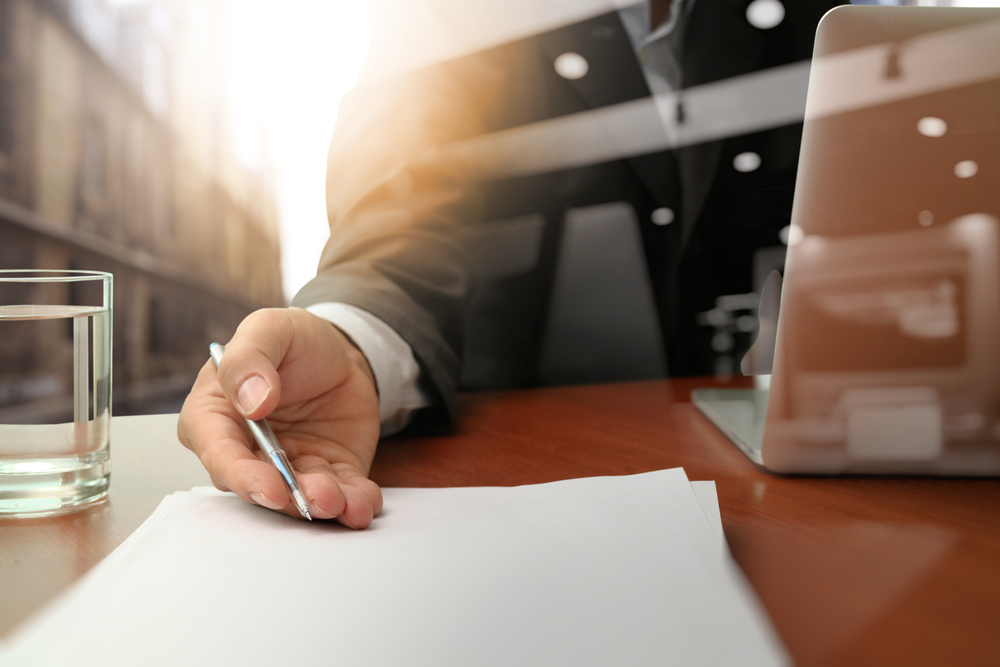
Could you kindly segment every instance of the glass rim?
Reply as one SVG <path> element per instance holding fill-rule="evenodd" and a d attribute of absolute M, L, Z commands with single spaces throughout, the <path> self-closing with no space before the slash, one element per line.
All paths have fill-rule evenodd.
<path fill-rule="evenodd" d="M 113 279 L 112 273 L 102 271 L 58 269 L 0 269 L 0 282 L 13 283 L 65 282 L 96 281 Z"/>

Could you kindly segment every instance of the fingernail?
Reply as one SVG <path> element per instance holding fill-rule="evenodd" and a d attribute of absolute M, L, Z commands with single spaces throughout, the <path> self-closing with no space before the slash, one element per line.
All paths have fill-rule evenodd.
<path fill-rule="evenodd" d="M 258 505 L 274 510 L 279 510 L 283 508 L 279 505 L 271 501 L 261 493 L 255 493 L 250 493 L 250 498 Z"/>
<path fill-rule="evenodd" d="M 315 501 L 309 501 L 310 511 L 314 518 L 325 519 L 331 519 L 336 518 L 336 515 L 332 514 L 321 509 Z"/>
<path fill-rule="evenodd" d="M 260 406 L 263 401 L 267 398 L 271 390 L 269 385 L 260 375 L 253 375 L 246 379 L 240 387 L 238 391 L 238 400 L 241 408 L 245 414 L 250 414 Z"/>

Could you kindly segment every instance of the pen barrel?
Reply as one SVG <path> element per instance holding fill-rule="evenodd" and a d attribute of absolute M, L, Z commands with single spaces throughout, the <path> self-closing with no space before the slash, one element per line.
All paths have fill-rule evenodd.
<path fill-rule="evenodd" d="M 210 356 L 217 369 L 220 365 L 224 352 L 225 347 L 220 344 L 216 343 L 212 343 L 210 347 Z"/>
<path fill-rule="evenodd" d="M 255 439 L 281 475 L 290 489 L 294 491 L 299 489 L 291 464 L 269 424 L 264 420 L 246 421 Z"/>
<path fill-rule="evenodd" d="M 281 450 L 280 444 L 268 423 L 264 420 L 251 420 L 247 419 L 246 422 L 254 438 L 268 456 L 273 457 L 277 451 Z"/>

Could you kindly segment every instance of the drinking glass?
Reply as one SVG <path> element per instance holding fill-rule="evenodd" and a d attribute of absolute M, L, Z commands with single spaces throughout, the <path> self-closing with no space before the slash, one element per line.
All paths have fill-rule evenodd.
<path fill-rule="evenodd" d="M 109 432 L 111 413 L 112 320 L 112 274 L 93 271 L 1 270 L 0 275 L 0 517 L 29 516 L 70 511 L 103 499 L 108 493 L 110 477 Z"/>

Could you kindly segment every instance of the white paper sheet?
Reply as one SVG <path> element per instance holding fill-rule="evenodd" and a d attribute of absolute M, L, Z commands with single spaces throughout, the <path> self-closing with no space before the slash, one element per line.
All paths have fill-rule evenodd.
<path fill-rule="evenodd" d="M 81 581 L 14 637 L 4 664 L 145 665 L 291 664 L 390 665 L 784 664 L 787 660 L 760 608 L 725 550 L 714 483 L 689 483 L 681 468 L 632 476 L 591 478 L 512 488 L 385 489 L 385 510 L 367 531 L 352 531 L 336 525 L 311 525 L 246 504 L 232 496 L 200 491 L 170 496 L 139 530 Z"/>

